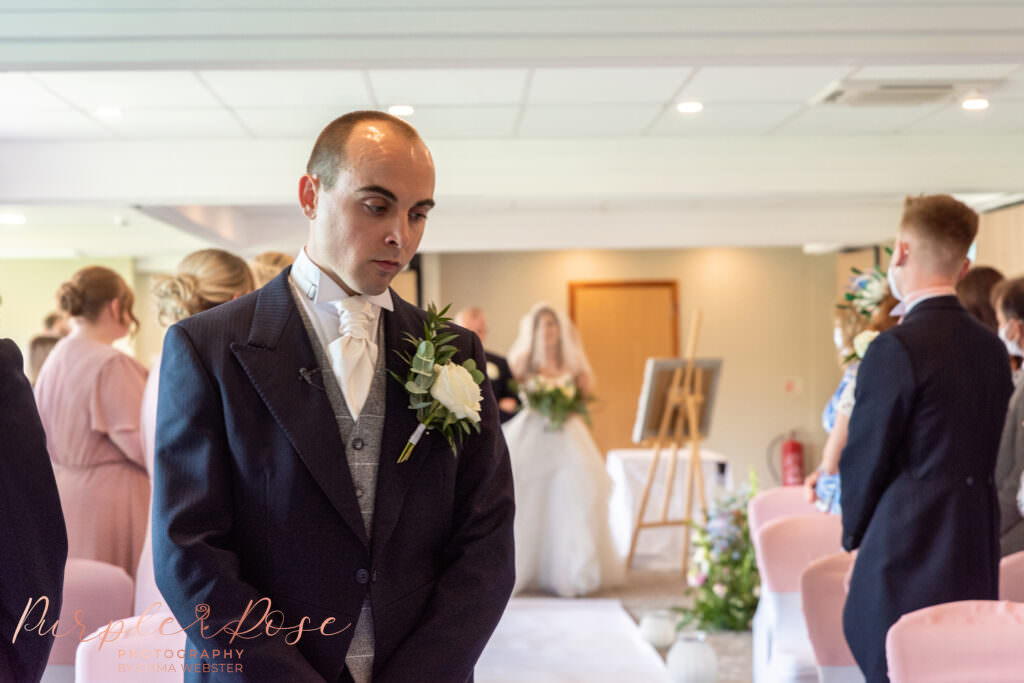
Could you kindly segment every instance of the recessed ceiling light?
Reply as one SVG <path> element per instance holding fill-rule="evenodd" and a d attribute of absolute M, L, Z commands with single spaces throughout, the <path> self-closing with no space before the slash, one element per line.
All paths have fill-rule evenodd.
<path fill-rule="evenodd" d="M 105 121 L 118 121 L 122 119 L 122 111 L 119 107 L 113 106 L 100 106 L 93 111 L 95 117 Z"/>
<path fill-rule="evenodd" d="M 689 114 L 694 113 L 700 113 L 703 109 L 703 103 L 696 101 L 685 101 L 687 102 L 682 102 L 677 105 L 677 110 L 681 113 Z"/>
<path fill-rule="evenodd" d="M 409 105 L 393 105 L 388 108 L 388 113 L 394 116 L 404 117 L 413 115 L 415 110 L 413 106 Z"/>
<path fill-rule="evenodd" d="M 24 225 L 26 222 L 26 216 L 22 214 L 6 213 L 0 213 L 0 225 Z"/>
<path fill-rule="evenodd" d="M 969 111 L 978 111 L 987 109 L 990 103 L 988 99 L 981 97 L 970 97 L 962 101 L 961 105 L 962 109 Z"/>

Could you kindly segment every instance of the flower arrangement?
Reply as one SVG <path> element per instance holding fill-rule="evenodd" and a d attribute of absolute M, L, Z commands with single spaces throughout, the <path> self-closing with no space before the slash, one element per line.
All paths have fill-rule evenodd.
<path fill-rule="evenodd" d="M 409 395 L 409 408 L 416 411 L 419 425 L 410 437 L 399 458 L 398 463 L 406 462 L 425 431 L 431 428 L 439 429 L 456 455 L 464 437 L 473 431 L 480 432 L 480 406 L 482 394 L 479 386 L 484 379 L 484 374 L 477 369 L 474 359 L 468 359 L 460 365 L 451 360 L 458 349 L 450 344 L 458 335 L 451 333 L 440 333 L 452 319 L 445 316 L 450 306 L 439 311 L 432 302 L 428 309 L 422 339 L 406 332 L 405 339 L 415 348 L 415 354 L 397 351 L 399 357 L 410 366 L 406 379 L 391 372 L 392 377 L 404 386 Z"/>
<path fill-rule="evenodd" d="M 852 310 L 869 319 L 872 317 L 889 290 L 887 274 L 876 265 L 869 271 L 865 272 L 856 268 L 850 268 L 853 275 L 850 286 L 844 297 L 845 303 L 837 305 L 841 309 Z M 885 251 L 891 257 L 892 249 L 886 246 Z"/>
<path fill-rule="evenodd" d="M 590 424 L 589 414 L 586 405 L 587 400 L 577 388 L 571 375 L 566 374 L 556 378 L 551 378 L 535 375 L 526 380 L 523 387 L 523 403 L 547 418 L 552 428 L 561 429 L 571 414 L 578 414 Z"/>
<path fill-rule="evenodd" d="M 865 330 L 857 335 L 853 341 L 854 353 L 857 358 L 862 360 L 866 354 L 868 346 L 870 345 L 879 334 L 879 332 L 875 330 Z"/>
<path fill-rule="evenodd" d="M 694 524 L 694 563 L 688 574 L 689 586 L 686 593 L 694 597 L 694 605 L 690 608 L 675 608 L 682 616 L 677 629 L 696 621 L 698 629 L 748 630 L 757 606 L 760 592 L 760 579 L 754 556 L 747 515 L 747 503 L 756 491 L 756 478 L 751 472 L 751 479 L 734 494 L 720 499 L 709 509 L 706 524 L 702 526 Z"/>

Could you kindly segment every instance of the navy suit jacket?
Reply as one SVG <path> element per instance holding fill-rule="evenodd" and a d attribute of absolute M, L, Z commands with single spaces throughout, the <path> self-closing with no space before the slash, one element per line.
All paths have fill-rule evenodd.
<path fill-rule="evenodd" d="M 38 681 L 43 674 L 53 642 L 53 636 L 42 636 L 36 631 L 19 633 L 17 641 L 12 644 L 15 629 L 29 600 L 45 596 L 50 600 L 45 625 L 51 625 L 60 615 L 64 572 L 68 549 L 66 530 L 57 488 L 31 386 L 22 371 L 23 359 L 16 345 L 8 338 L 0 341 L 0 489 L 0 564 L 3 568 L 0 578 L 0 681 Z M 34 627 L 40 614 L 38 607 L 27 624 Z"/>
<path fill-rule="evenodd" d="M 859 368 L 848 440 L 840 460 L 842 496 L 843 545 L 848 551 L 859 547 L 844 613 L 844 628 L 851 650 L 869 681 L 886 681 L 885 639 L 888 629 L 902 614 L 931 605 L 965 599 L 996 599 L 998 590 L 999 516 L 993 476 L 1002 427 L 1012 386 L 1005 348 L 995 335 L 969 315 L 953 295 L 924 300 L 914 307 L 901 324 L 878 336 L 871 344 Z"/>
<path fill-rule="evenodd" d="M 184 320 L 169 329 L 164 344 L 159 388 L 154 487 L 153 538 L 156 581 L 182 627 L 194 622 L 197 605 L 209 606 L 208 633 L 239 617 L 247 601 L 268 597 L 290 627 L 308 616 L 313 630 L 329 617 L 337 620 L 324 629 L 330 636 L 308 632 L 293 646 L 282 635 L 230 642 L 227 632 L 203 640 L 197 624 L 188 630 L 192 647 L 243 649 L 241 673 L 209 674 L 206 680 L 263 681 L 352 680 L 343 666 L 353 628 L 366 594 L 371 598 L 375 628 L 374 683 L 471 681 L 473 667 L 504 610 L 514 583 L 512 478 L 507 448 L 500 430 L 495 399 L 485 382 L 481 432 L 467 438 L 456 459 L 440 432 L 427 433 L 404 464 L 396 461 L 417 423 L 404 389 L 389 376 L 371 542 L 367 537 L 331 404 L 316 374 L 304 372 L 319 367 L 290 289 L 287 270 L 259 291 Z M 404 378 L 408 370 L 394 351 L 410 348 L 402 334 L 422 335 L 425 313 L 393 294 L 394 312 L 382 311 L 387 368 Z M 457 362 L 473 357 L 484 368 L 484 353 L 476 335 L 456 327 Z M 245 625 L 257 623 L 262 608 Z"/>

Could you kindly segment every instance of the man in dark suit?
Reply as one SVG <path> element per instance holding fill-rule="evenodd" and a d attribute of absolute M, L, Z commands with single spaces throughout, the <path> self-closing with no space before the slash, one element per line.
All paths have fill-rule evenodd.
<path fill-rule="evenodd" d="M 0 681 L 38 681 L 43 674 L 53 642 L 53 635 L 40 635 L 38 631 L 25 632 L 24 624 L 15 641 L 15 632 L 30 599 L 49 598 L 46 623 L 51 623 L 60 612 L 65 564 L 68 550 L 66 530 L 57 488 L 32 390 L 22 370 L 23 359 L 16 345 L 8 338 L 0 341 L 0 440 L 3 444 L 0 457 L 0 562 L 4 570 L 0 579 Z M 35 626 L 42 607 L 35 610 L 26 625 Z"/>
<path fill-rule="evenodd" d="M 487 362 L 486 375 L 498 402 L 501 423 L 506 422 L 514 416 L 519 409 L 520 402 L 516 389 L 516 384 L 506 358 L 485 349 Z M 482 344 L 486 344 L 488 331 L 485 314 L 479 307 L 471 307 L 459 311 L 455 318 L 456 323 L 477 334 Z"/>
<path fill-rule="evenodd" d="M 967 252 L 977 233 L 977 214 L 961 203 L 945 195 L 907 198 L 892 258 L 889 277 L 892 293 L 902 301 L 905 315 L 902 323 L 874 339 L 859 368 L 848 440 L 840 461 L 844 549 L 859 549 L 844 610 L 844 630 L 853 655 L 869 683 L 888 680 L 884 642 L 889 628 L 901 615 L 928 606 L 957 600 L 998 598 L 999 514 L 993 476 L 1001 430 L 1012 387 L 1005 349 L 997 336 L 970 316 L 956 300 L 954 285 L 968 268 Z"/>
<path fill-rule="evenodd" d="M 426 314 L 395 295 L 388 285 L 416 252 L 433 199 L 434 171 L 429 151 L 411 125 L 381 112 L 353 112 L 333 122 L 320 134 L 299 187 L 300 204 L 310 223 L 309 239 L 293 265 L 256 292 L 170 327 L 164 343 L 157 422 L 154 495 L 154 555 L 157 584 L 183 628 L 205 614 L 204 622 L 188 628 L 190 649 L 221 650 L 221 659 L 207 662 L 206 681 L 472 682 L 474 665 L 502 614 L 514 583 L 512 477 L 492 391 L 484 385 L 479 434 L 467 436 L 456 457 L 436 429 L 422 437 L 406 463 L 397 460 L 418 424 L 407 391 L 385 371 L 405 377 L 408 369 L 396 352 L 412 349 L 403 335 L 422 336 Z M 270 598 L 274 625 L 291 627 L 309 618 L 299 642 L 285 642 L 288 632 L 246 640 L 266 632 L 263 602 L 239 629 L 260 626 L 232 641 L 231 630 L 215 633 L 240 617 L 248 602 Z M 471 358 L 482 368 L 486 360 L 478 339 L 455 326 L 456 363 Z M 223 651 L 245 650 L 239 658 L 225 659 Z"/>

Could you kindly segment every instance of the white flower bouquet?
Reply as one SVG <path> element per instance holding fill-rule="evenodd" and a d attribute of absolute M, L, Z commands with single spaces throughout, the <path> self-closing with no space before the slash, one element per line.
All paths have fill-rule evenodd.
<path fill-rule="evenodd" d="M 590 419 L 586 404 L 588 400 L 581 393 L 570 375 L 566 374 L 555 378 L 534 375 L 525 382 L 522 389 L 523 403 L 531 409 L 546 417 L 553 429 L 561 429 L 571 414 L 578 414 L 589 423 Z"/>

